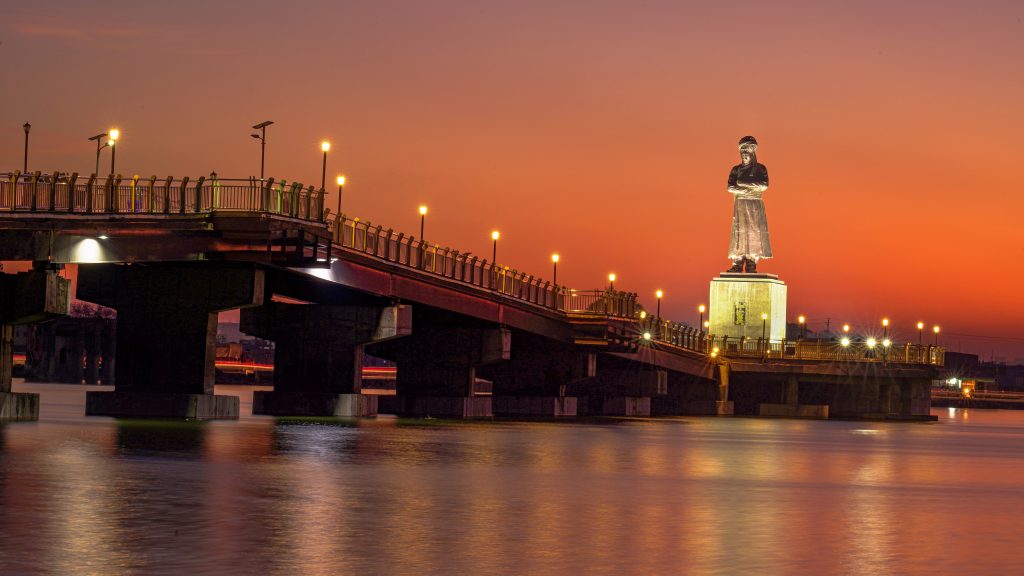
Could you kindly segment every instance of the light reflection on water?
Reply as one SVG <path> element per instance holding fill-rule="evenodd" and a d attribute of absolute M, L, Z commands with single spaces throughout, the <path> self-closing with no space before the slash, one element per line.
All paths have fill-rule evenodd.
<path fill-rule="evenodd" d="M 940 423 L 926 424 L 734 419 L 670 419 L 567 423 L 405 421 L 386 417 L 356 422 L 282 422 L 246 415 L 237 422 L 182 423 L 83 418 L 83 387 L 31 386 L 44 394 L 41 422 L 0 425 L 0 574 L 223 574 L 462 573 L 915 574 L 1015 573 L 1024 567 L 1018 524 L 1024 505 L 1024 412 L 939 410 Z"/>

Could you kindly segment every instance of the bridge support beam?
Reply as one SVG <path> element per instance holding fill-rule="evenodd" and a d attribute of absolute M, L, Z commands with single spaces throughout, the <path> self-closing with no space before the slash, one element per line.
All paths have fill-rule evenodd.
<path fill-rule="evenodd" d="M 380 411 L 402 415 L 465 418 L 492 417 L 492 398 L 478 391 L 477 367 L 510 359 L 511 333 L 508 329 L 449 325 L 439 321 L 428 314 L 414 315 L 414 328 L 411 336 L 370 346 L 370 354 L 397 362 L 397 396 L 380 397 Z"/>
<path fill-rule="evenodd" d="M 117 309 L 115 392 L 88 392 L 86 399 L 86 414 L 122 417 L 156 417 L 201 419 L 238 418 L 239 402 L 236 396 L 214 396 L 214 367 L 218 311 L 256 305 L 263 302 L 264 272 L 251 266 L 208 265 L 197 263 L 168 265 L 82 265 L 79 270 L 78 291 L 79 298 Z"/>
<path fill-rule="evenodd" d="M 59 276 L 56 270 L 46 269 L 41 265 L 34 270 L 16 274 L 0 274 L 0 422 L 38 419 L 39 399 L 37 394 L 12 392 L 14 325 L 45 321 L 67 314 L 69 305 L 69 281 Z"/>
<path fill-rule="evenodd" d="M 274 391 L 255 391 L 253 401 L 253 413 L 282 416 L 325 416 L 348 417 L 376 416 L 379 396 L 362 394 L 362 370 L 365 345 L 407 335 L 411 332 L 412 309 L 407 306 L 376 307 L 343 305 L 298 305 L 272 302 L 264 306 L 242 310 L 241 331 L 275 342 Z"/>
<path fill-rule="evenodd" d="M 578 352 L 572 346 L 523 332 L 516 332 L 511 342 L 510 357 L 508 361 L 480 367 L 479 374 L 482 378 L 492 381 L 492 407 L 494 415 L 520 417 L 564 417 L 577 415 L 577 397 L 566 395 L 567 386 L 572 382 L 593 376 L 596 362 L 593 354 Z"/>
<path fill-rule="evenodd" d="M 667 394 L 659 397 L 653 397 L 651 401 L 651 415 L 723 416 L 732 414 L 732 405 L 728 398 L 728 367 L 724 365 L 716 368 L 718 379 L 708 379 L 689 374 L 671 371 L 668 374 Z"/>

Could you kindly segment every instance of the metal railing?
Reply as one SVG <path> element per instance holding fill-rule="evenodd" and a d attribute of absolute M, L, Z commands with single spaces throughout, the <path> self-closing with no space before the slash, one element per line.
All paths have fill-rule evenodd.
<path fill-rule="evenodd" d="M 220 179 L 214 174 L 193 179 L 186 177 L 179 179 L 172 177 L 142 179 L 137 175 L 127 179 L 119 175 L 102 178 L 95 176 L 81 177 L 76 173 L 28 174 L 14 173 L 0 174 L 0 212 L 72 214 L 188 214 L 220 212 L 263 212 L 323 223 L 325 216 L 323 207 L 324 191 L 297 182 L 251 179 Z"/>
<path fill-rule="evenodd" d="M 945 348 L 929 345 L 925 346 L 906 343 L 902 345 L 885 347 L 880 344 L 870 347 L 864 342 L 853 342 L 847 346 L 842 346 L 839 341 L 801 340 L 766 341 L 761 339 L 743 339 L 707 336 L 705 350 L 709 352 L 717 348 L 720 355 L 727 357 L 754 357 L 768 359 L 793 359 L 869 362 L 930 365 L 940 366 L 944 365 Z"/>
<path fill-rule="evenodd" d="M 553 284 L 538 277 L 449 248 L 430 244 L 414 237 L 342 215 L 337 215 L 330 223 L 334 242 L 353 251 L 426 273 L 445 278 L 542 307 L 568 313 L 633 318 L 637 312 L 636 293 L 596 290 L 580 291 Z"/>

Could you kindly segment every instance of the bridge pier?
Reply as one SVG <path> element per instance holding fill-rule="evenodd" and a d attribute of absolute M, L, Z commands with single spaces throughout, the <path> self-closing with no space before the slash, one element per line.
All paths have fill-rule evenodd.
<path fill-rule="evenodd" d="M 540 417 L 577 416 L 577 398 L 565 394 L 570 382 L 593 376 L 596 360 L 594 354 L 577 352 L 572 346 L 517 330 L 511 342 L 510 357 L 508 361 L 480 367 L 480 376 L 493 382 L 492 408 L 496 416 Z"/>
<path fill-rule="evenodd" d="M 282 416 L 325 416 L 348 417 L 375 416 L 378 410 L 378 396 L 362 394 L 362 371 L 365 345 L 407 335 L 411 330 L 412 309 L 407 306 L 374 307 L 345 305 L 289 304 L 272 302 L 260 307 L 241 310 L 241 331 L 275 342 L 274 391 L 255 391 L 253 399 L 253 413 Z"/>
<path fill-rule="evenodd" d="M 371 355 L 397 362 L 396 396 L 382 396 L 379 401 L 381 412 L 413 416 L 435 416 L 459 418 L 492 417 L 492 398 L 477 389 L 477 368 L 482 365 L 509 360 L 511 336 L 509 329 L 455 324 L 449 320 L 426 311 L 413 310 L 414 329 L 409 336 L 368 346 Z"/>
<path fill-rule="evenodd" d="M 653 397 L 651 401 L 651 415 L 680 416 L 719 416 L 732 414 L 732 404 L 728 399 L 728 381 L 727 366 L 722 366 L 725 372 L 724 380 L 713 380 L 685 373 L 670 371 L 668 375 L 667 393 L 660 397 Z M 719 377 L 724 378 L 720 372 Z"/>
<path fill-rule="evenodd" d="M 264 272 L 252 266 L 239 266 L 190 263 L 161 265 L 80 265 L 78 287 L 79 298 L 117 309 L 115 387 L 114 392 L 88 392 L 86 398 L 86 414 L 122 417 L 156 417 L 206 419 L 238 418 L 239 402 L 236 396 L 214 396 L 214 369 L 218 311 L 257 305 L 263 302 Z"/>
<path fill-rule="evenodd" d="M 578 414 L 582 416 L 651 416 L 652 397 L 666 395 L 668 388 L 668 371 L 642 362 L 615 358 L 608 355 L 597 355 L 595 369 L 592 377 L 573 383 L 569 392 L 579 397 Z"/>
<path fill-rule="evenodd" d="M 14 325 L 45 321 L 67 314 L 69 305 L 69 281 L 59 276 L 56 270 L 44 268 L 45 263 L 40 263 L 36 270 L 15 274 L 0 273 L 0 422 L 38 419 L 39 399 L 37 394 L 12 392 Z"/>

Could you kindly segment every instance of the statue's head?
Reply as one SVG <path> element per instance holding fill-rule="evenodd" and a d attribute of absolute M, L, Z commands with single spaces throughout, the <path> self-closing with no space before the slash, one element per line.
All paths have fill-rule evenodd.
<path fill-rule="evenodd" d="M 738 144 L 742 162 L 745 165 L 753 161 L 755 157 L 758 144 L 754 137 L 749 135 L 740 139 Z"/>

